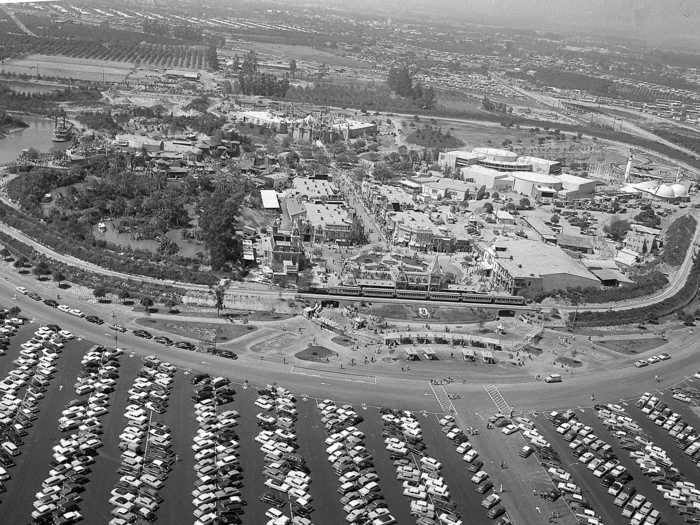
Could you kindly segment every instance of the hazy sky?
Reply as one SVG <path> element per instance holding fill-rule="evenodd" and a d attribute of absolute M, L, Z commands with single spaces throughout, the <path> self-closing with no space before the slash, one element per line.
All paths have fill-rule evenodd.
<path fill-rule="evenodd" d="M 430 13 L 438 18 L 442 15 L 447 19 L 454 15 L 477 21 L 510 23 L 535 29 L 554 30 L 599 30 L 607 32 L 620 30 L 627 36 L 635 36 L 649 41 L 678 40 L 700 40 L 700 0 L 385 0 L 378 2 L 374 0 L 357 0 L 351 4 L 341 0 L 324 0 L 339 5 L 344 5 L 351 9 L 358 4 L 365 8 L 379 8 L 387 11 L 400 6 L 399 13 L 422 12 Z"/>

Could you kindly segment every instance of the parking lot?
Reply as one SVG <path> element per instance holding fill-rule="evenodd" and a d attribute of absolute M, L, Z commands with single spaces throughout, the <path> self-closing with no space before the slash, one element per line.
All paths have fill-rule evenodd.
<path fill-rule="evenodd" d="M 168 377 L 166 363 L 141 358 L 127 350 L 117 356 L 109 348 L 93 346 L 77 337 L 62 339 L 63 351 L 44 360 L 52 366 L 43 394 L 35 404 L 33 419 L 11 460 L 17 465 L 5 467 L 10 478 L 3 480 L 6 490 L 0 501 L 3 523 L 129 523 L 137 512 L 150 521 L 165 523 L 195 522 L 218 523 L 201 510 L 198 516 L 194 502 L 200 484 L 193 441 L 201 429 L 195 414 L 202 413 L 192 396 L 200 392 L 193 373 L 174 369 Z M 285 494 L 279 517 L 269 500 L 261 501 L 261 495 L 271 492 L 268 475 L 271 458 L 262 451 L 261 442 L 253 439 L 263 431 L 258 415 L 267 413 L 255 404 L 261 395 L 258 387 L 230 386 L 235 393 L 216 410 L 239 412 L 230 422 L 239 441 L 233 448 L 241 477 L 231 487 L 240 487 L 241 508 L 227 518 L 227 523 L 238 522 L 253 525 L 295 523 L 319 523 L 396 523 L 472 523 L 481 524 L 506 522 L 504 513 L 492 521 L 481 502 L 487 494 L 477 493 L 468 478 L 472 476 L 456 450 L 457 442 L 447 438 L 438 421 L 440 414 L 416 413 L 410 417 L 421 430 L 424 448 L 421 454 L 410 454 L 401 461 L 387 449 L 384 413 L 373 407 L 354 407 L 366 459 L 362 469 L 368 497 L 350 506 L 374 504 L 355 513 L 356 521 L 347 520 L 348 494 L 340 491 L 341 480 L 337 470 L 327 456 L 329 430 L 324 426 L 321 400 L 303 397 L 287 399 L 295 414 L 289 431 L 294 438 L 286 440 L 308 475 L 308 510 L 288 521 L 290 496 Z M 33 338 L 42 349 L 37 333 L 52 332 L 29 320 L 7 339 L 6 353 L 0 357 L 0 380 L 13 375 L 20 359 L 31 352 L 20 345 Z M 426 470 L 428 495 L 419 505 L 406 495 L 406 483 L 397 477 L 397 465 L 404 462 L 421 473 L 423 455 L 443 465 L 438 471 Z M 134 490 L 134 501 L 127 487 L 164 458 L 166 466 L 156 470 L 162 477 L 157 489 L 143 494 Z M 164 381 L 156 411 L 149 401 L 140 401 L 143 388 L 152 393 L 153 377 L 160 376 Z M 15 393 L 19 409 L 28 386 L 19 384 Z M 430 508 L 427 504 L 437 503 L 437 512 L 418 515 L 416 509 Z M 155 432 L 172 434 L 172 438 L 154 444 Z M 238 492 L 237 488 L 226 494 L 227 502 Z M 60 487 L 67 468 L 67 487 Z M 65 430 L 59 429 L 59 420 L 64 421 Z M 362 485 L 352 485 L 357 490 L 365 490 Z M 26 373 L 33 378 L 31 366 Z M 59 480 L 55 494 L 52 486 Z M 269 413 L 280 416 L 276 409 Z"/>
<path fill-rule="evenodd" d="M 699 494 L 696 486 L 698 454 L 690 455 L 683 450 L 699 439 L 690 427 L 685 442 L 671 437 L 668 433 L 675 421 L 670 421 L 667 430 L 651 422 L 640 408 L 644 406 L 643 401 L 648 400 L 647 413 L 655 405 L 659 412 L 669 404 L 667 415 L 680 406 L 669 396 L 663 401 L 651 394 L 646 394 L 636 407 L 633 403 L 598 405 L 593 409 L 582 409 L 544 414 L 537 419 L 537 428 L 565 467 L 566 474 L 556 471 L 553 477 L 560 493 L 572 499 L 575 513 L 579 501 L 584 501 L 597 511 L 598 516 L 585 518 L 592 525 L 599 523 L 632 523 L 638 525 L 697 523 Z M 684 416 L 691 417 L 686 409 Z"/>

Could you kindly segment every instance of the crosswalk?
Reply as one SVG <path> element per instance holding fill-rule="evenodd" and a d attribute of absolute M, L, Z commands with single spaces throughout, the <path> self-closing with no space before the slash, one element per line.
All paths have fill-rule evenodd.
<path fill-rule="evenodd" d="M 500 413 L 505 414 L 510 414 L 512 407 L 508 403 L 495 385 L 485 385 L 484 388 L 486 392 Z"/>

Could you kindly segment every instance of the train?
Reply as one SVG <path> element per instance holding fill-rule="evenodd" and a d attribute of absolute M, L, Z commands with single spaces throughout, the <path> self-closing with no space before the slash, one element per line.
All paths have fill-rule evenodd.
<path fill-rule="evenodd" d="M 323 288 L 313 288 L 305 291 L 309 293 L 361 297 L 372 297 L 393 298 L 413 300 L 427 300 L 457 302 L 512 305 L 526 305 L 525 297 L 518 296 L 491 294 L 462 291 L 431 291 L 375 287 L 367 286 L 348 286 L 342 285 Z"/>

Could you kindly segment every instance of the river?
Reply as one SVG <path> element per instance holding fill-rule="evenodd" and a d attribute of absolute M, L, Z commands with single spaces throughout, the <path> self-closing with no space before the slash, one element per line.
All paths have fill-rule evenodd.
<path fill-rule="evenodd" d="M 59 143 L 53 143 L 52 139 L 54 123 L 51 119 L 43 118 L 34 116 L 18 115 L 18 117 L 30 126 L 19 131 L 8 133 L 4 138 L 0 138 L 0 165 L 15 161 L 20 152 L 25 149 L 34 148 L 40 152 L 59 151 L 64 150 L 70 147 L 71 142 Z"/>

